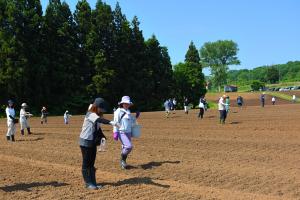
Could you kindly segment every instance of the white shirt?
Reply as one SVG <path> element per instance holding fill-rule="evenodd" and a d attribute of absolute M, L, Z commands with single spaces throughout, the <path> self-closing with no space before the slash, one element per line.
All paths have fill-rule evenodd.
<path fill-rule="evenodd" d="M 23 107 L 20 111 L 20 121 L 24 121 L 23 122 L 27 120 L 26 117 L 28 115 L 28 111 L 27 113 Z"/>
<path fill-rule="evenodd" d="M 276 100 L 274 96 L 272 99 L 272 102 L 276 102 L 274 101 Z"/>
<path fill-rule="evenodd" d="M 118 108 L 114 113 L 114 121 L 119 123 L 120 125 L 120 127 L 119 128 L 115 126 L 114 125 L 113 131 L 116 132 L 120 132 L 131 133 L 131 130 L 134 122 L 134 118 L 132 116 L 130 112 L 130 110 L 126 110 L 123 108 Z M 125 112 L 125 116 L 124 114 Z M 122 120 L 121 118 L 122 116 Z"/>
<path fill-rule="evenodd" d="M 15 117 L 15 112 L 14 108 L 9 108 L 8 106 L 6 109 L 7 120 L 8 122 L 12 122 L 13 121 L 9 116 L 9 115 L 13 117 L 14 119 Z"/>
<path fill-rule="evenodd" d="M 95 122 L 99 117 L 96 113 L 88 112 L 85 117 L 84 120 L 81 133 L 80 136 L 80 138 L 87 140 L 93 140 L 93 134 L 95 130 Z M 97 125 L 97 129 L 101 126 Z"/>
<path fill-rule="evenodd" d="M 296 96 L 294 94 L 292 98 L 294 101 L 296 98 Z"/>
<path fill-rule="evenodd" d="M 219 100 L 218 106 L 218 110 L 226 110 L 225 106 L 226 104 L 225 105 L 224 100 L 222 96 Z"/>

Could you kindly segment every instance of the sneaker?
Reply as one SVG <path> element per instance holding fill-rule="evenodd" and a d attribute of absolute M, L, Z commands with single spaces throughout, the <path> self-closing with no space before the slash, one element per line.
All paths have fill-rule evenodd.
<path fill-rule="evenodd" d="M 100 189 L 98 187 L 92 184 L 86 184 L 86 188 L 90 190 L 95 190 Z"/>
<path fill-rule="evenodd" d="M 127 164 L 125 160 L 121 160 L 120 164 L 122 169 L 126 169 L 127 168 Z"/>

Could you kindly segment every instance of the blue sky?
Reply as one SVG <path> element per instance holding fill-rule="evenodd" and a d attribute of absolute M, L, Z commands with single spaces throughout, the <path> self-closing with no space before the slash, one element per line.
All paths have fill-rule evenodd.
<path fill-rule="evenodd" d="M 192 39 L 199 50 L 205 42 L 227 39 L 235 41 L 238 45 L 240 50 L 238 56 L 241 62 L 240 66 L 231 66 L 230 69 L 252 68 L 264 65 L 281 64 L 290 61 L 300 60 L 300 0 L 192 0 L 119 0 L 123 12 L 130 21 L 136 14 L 141 22 L 140 26 L 146 39 L 155 34 L 162 45 L 168 47 L 169 53 L 173 64 L 183 61 L 190 42 Z M 77 0 L 64 0 L 69 4 L 72 11 L 74 11 Z M 117 0 L 102 0 L 114 8 Z M 49 0 L 41 0 L 44 11 Z M 92 8 L 95 8 L 96 0 L 88 0 Z"/>

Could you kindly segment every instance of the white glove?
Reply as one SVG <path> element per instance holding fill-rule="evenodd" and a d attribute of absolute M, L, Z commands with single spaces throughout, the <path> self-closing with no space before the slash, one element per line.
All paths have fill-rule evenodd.
<path fill-rule="evenodd" d="M 110 124 L 113 126 L 115 126 L 119 128 L 120 126 L 120 124 L 119 123 L 114 121 L 110 121 Z"/>

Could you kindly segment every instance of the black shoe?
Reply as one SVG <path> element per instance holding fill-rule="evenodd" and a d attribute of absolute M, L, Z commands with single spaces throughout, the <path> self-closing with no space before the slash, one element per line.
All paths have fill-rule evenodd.
<path fill-rule="evenodd" d="M 28 129 L 27 127 L 28 134 L 32 134 L 29 127 Z"/>
<path fill-rule="evenodd" d="M 83 169 L 82 171 L 83 179 L 84 177 L 85 186 L 87 189 L 96 190 L 98 189 L 97 186 L 95 186 L 92 182 L 91 178 L 91 174 L 90 170 L 86 169 Z"/>
<path fill-rule="evenodd" d="M 104 186 L 100 185 L 97 185 L 96 180 L 96 169 L 97 168 L 93 167 L 90 169 L 91 175 L 91 181 L 93 185 L 97 187 L 97 189 L 100 189 Z"/>
<path fill-rule="evenodd" d="M 6 136 L 7 141 L 10 141 L 10 136 Z"/>
<path fill-rule="evenodd" d="M 14 142 L 15 142 L 14 135 L 11 135 L 11 141 Z"/>
<path fill-rule="evenodd" d="M 21 130 L 21 135 L 24 135 L 24 130 Z"/>

